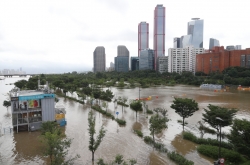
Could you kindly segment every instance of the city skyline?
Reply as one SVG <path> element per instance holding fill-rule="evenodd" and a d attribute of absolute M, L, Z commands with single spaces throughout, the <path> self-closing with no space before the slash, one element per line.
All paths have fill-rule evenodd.
<path fill-rule="evenodd" d="M 246 14 L 248 3 L 243 1 L 236 7 L 233 0 L 226 3 L 221 0 L 212 0 L 206 3 L 195 0 L 187 2 L 183 0 L 171 1 L 167 2 L 163 0 L 150 1 L 140 0 L 136 1 L 128 0 L 114 1 L 116 0 L 94 0 L 90 2 L 72 1 L 32 1 L 28 0 L 24 2 L 7 2 L 0 1 L 0 15 L 5 16 L 0 18 L 0 70 L 8 68 L 18 68 L 21 64 L 23 69 L 28 73 L 60 73 L 76 71 L 91 71 L 93 67 L 93 51 L 97 46 L 101 45 L 105 47 L 106 59 L 106 67 L 110 62 L 114 62 L 114 58 L 117 54 L 117 45 L 125 45 L 130 52 L 130 56 L 137 56 L 138 52 L 138 23 L 144 21 L 149 23 L 149 48 L 153 48 L 153 34 L 154 10 L 156 5 L 161 4 L 166 8 L 165 22 L 165 50 L 167 50 L 173 47 L 173 38 L 179 36 L 186 35 L 186 23 L 192 18 L 198 17 L 204 20 L 204 30 L 203 47 L 209 50 L 209 38 L 215 38 L 219 40 L 221 45 L 225 47 L 229 45 L 242 45 L 242 49 L 249 48 L 250 46 L 248 39 L 250 35 L 248 31 L 248 21 L 250 16 Z M 165 56 L 169 55 L 165 51 Z M 197 6 L 203 6 L 198 9 Z"/>

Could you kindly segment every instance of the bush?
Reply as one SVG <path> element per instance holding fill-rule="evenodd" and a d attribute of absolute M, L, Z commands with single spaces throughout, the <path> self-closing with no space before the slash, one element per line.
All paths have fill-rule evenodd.
<path fill-rule="evenodd" d="M 126 125 L 126 121 L 124 120 L 119 119 L 115 119 L 118 124 L 121 125 Z"/>
<path fill-rule="evenodd" d="M 119 101 L 117 101 L 117 104 L 121 105 L 125 107 L 129 107 L 129 105 Z"/>
<path fill-rule="evenodd" d="M 215 146 L 219 146 L 220 144 L 220 142 L 215 139 L 213 139 L 207 138 L 209 139 L 198 138 L 190 132 L 184 132 L 183 134 L 183 138 L 187 140 L 189 140 L 195 143 L 199 144 L 203 144 Z M 222 141 L 221 143 L 221 147 L 229 149 L 233 149 L 233 145 L 229 143 L 225 142 Z"/>
<path fill-rule="evenodd" d="M 139 130 L 134 130 L 134 131 L 139 137 L 143 137 L 143 133 Z"/>
<path fill-rule="evenodd" d="M 145 136 L 144 138 L 144 142 L 148 144 L 152 144 L 153 143 L 153 139 L 149 136 Z"/>
<path fill-rule="evenodd" d="M 221 148 L 221 156 L 227 160 L 229 162 L 239 164 L 239 163 L 243 163 L 245 160 L 242 155 L 241 155 L 238 153 L 234 151 L 223 148 Z M 198 145 L 197 151 L 202 154 L 212 158 L 217 159 L 218 157 L 219 148 L 217 146 L 205 145 L 200 145 L 199 147 Z"/>
<path fill-rule="evenodd" d="M 115 119 L 113 115 L 110 113 L 104 110 L 102 110 L 102 108 L 98 106 L 92 106 L 92 110 L 93 109 L 103 114 L 103 115 L 107 115 L 105 116 L 112 118 L 113 121 Z"/>
<path fill-rule="evenodd" d="M 179 154 L 175 152 L 169 152 L 167 155 L 168 157 L 179 165 L 194 165 L 194 162 L 186 159 L 186 158 Z"/>
<path fill-rule="evenodd" d="M 147 110 L 147 114 L 153 114 L 153 111 L 148 109 Z"/>
<path fill-rule="evenodd" d="M 155 142 L 154 145 L 154 147 L 158 150 L 162 152 L 168 152 L 167 147 L 166 149 L 164 144 Z"/>

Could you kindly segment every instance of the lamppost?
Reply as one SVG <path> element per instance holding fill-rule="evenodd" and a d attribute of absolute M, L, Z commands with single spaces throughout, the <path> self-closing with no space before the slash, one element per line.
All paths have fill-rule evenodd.
<path fill-rule="evenodd" d="M 140 99 L 140 90 L 141 92 L 140 88 L 140 84 L 139 87 L 139 101 Z"/>
<path fill-rule="evenodd" d="M 220 137 L 219 150 L 219 160 L 221 157 L 221 122 L 225 121 L 219 117 L 215 117 L 217 118 L 215 119 L 220 121 L 219 125 L 220 127 Z"/>

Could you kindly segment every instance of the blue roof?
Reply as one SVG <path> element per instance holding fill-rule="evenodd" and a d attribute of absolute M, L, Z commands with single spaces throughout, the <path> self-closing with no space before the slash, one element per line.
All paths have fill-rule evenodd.
<path fill-rule="evenodd" d="M 55 98 L 55 94 L 40 94 L 36 95 L 24 96 L 19 96 L 19 100 L 21 101 L 28 100 L 34 100 L 41 99 L 49 97 L 50 98 Z"/>

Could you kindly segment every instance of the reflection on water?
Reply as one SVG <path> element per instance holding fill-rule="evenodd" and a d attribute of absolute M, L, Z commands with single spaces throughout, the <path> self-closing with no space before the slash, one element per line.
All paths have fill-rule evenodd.
<path fill-rule="evenodd" d="M 238 118 L 249 117 L 250 111 L 249 109 L 250 105 L 249 98 L 250 92 L 238 91 L 223 92 L 205 91 L 196 87 L 184 86 L 176 86 L 174 87 L 155 87 L 148 89 L 141 89 L 140 93 L 141 97 L 146 97 L 151 96 L 153 100 L 145 102 L 150 110 L 159 107 L 164 108 L 168 110 L 168 116 L 171 120 L 168 123 L 168 128 L 156 137 L 156 141 L 164 143 L 170 151 L 176 151 L 186 157 L 187 159 L 192 160 L 197 164 L 210 164 L 214 161 L 198 154 L 196 150 L 197 145 L 191 142 L 185 140 L 181 138 L 182 127 L 177 121 L 180 117 L 170 107 L 174 97 L 186 97 L 194 99 L 199 103 L 199 110 L 186 120 L 188 124 L 185 128 L 189 131 L 202 117 L 203 110 L 208 104 L 212 104 L 221 106 L 239 108 L 240 110 L 237 114 Z M 108 112 L 112 113 L 116 117 L 126 120 L 127 123 L 125 127 L 121 127 L 114 121 L 106 117 L 99 113 L 94 111 L 96 116 L 96 133 L 103 124 L 107 132 L 101 144 L 95 154 L 95 159 L 102 158 L 106 161 L 114 160 L 116 154 L 122 154 L 125 159 L 135 158 L 140 165 L 150 164 L 154 165 L 161 164 L 175 164 L 167 158 L 166 154 L 159 153 L 150 146 L 146 145 L 142 139 L 134 134 L 133 129 L 141 130 L 145 136 L 150 136 L 149 125 L 149 121 L 150 115 L 145 114 L 145 112 L 139 112 L 136 120 L 136 113 L 128 107 L 122 111 L 122 107 L 118 105 L 117 107 L 110 101 L 108 108 Z M 42 154 L 42 146 L 39 137 L 40 133 L 38 132 L 30 132 L 10 133 L 0 137 L 0 164 L 42 164 L 48 160 Z M 70 100 L 61 98 L 57 104 L 63 104 L 66 109 L 67 126 L 65 128 L 65 133 L 67 137 L 73 139 L 69 152 L 69 157 L 73 157 L 78 153 L 81 157 L 74 163 L 81 165 L 91 161 L 91 153 L 88 149 L 89 136 L 88 133 L 88 113 L 90 110 L 89 106 L 80 104 Z M 19 80 L 21 78 L 7 78 L 3 81 L 0 81 L 0 121 L 3 127 L 11 126 L 11 117 L 6 116 L 7 110 L 2 105 L 3 100 L 7 97 L 5 95 L 14 85 L 5 85 Z M 111 88 L 112 92 L 117 96 L 125 96 L 129 99 L 134 99 L 138 98 L 138 88 L 132 89 L 121 89 Z M 117 117 L 115 112 L 120 112 Z"/>

